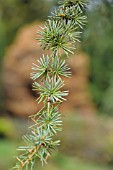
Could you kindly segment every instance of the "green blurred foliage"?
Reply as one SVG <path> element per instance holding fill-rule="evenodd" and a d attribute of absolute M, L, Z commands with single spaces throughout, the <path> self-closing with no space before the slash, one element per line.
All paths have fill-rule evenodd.
<path fill-rule="evenodd" d="M 33 21 L 37 19 L 38 20 L 44 20 L 46 19 L 48 14 L 50 10 L 53 5 L 53 1 L 45 0 L 8 0 L 1 0 L 0 3 L 0 40 L 0 57 L 3 57 L 4 47 L 5 46 L 9 44 L 13 39 L 17 30 L 23 25 L 29 22 Z"/>
<path fill-rule="evenodd" d="M 113 83 L 111 84 L 111 80 L 113 77 L 113 3 L 112 1 L 102 0 L 102 3 L 99 4 L 95 6 L 92 5 L 91 9 L 88 12 L 88 24 L 86 29 L 84 33 L 84 37 L 83 48 L 89 55 L 90 57 L 90 86 L 94 101 L 97 105 L 100 110 L 100 111 L 112 114 L 113 116 L 113 109 L 111 110 L 108 109 L 109 101 L 111 104 L 111 99 L 113 102 L 113 95 L 110 98 L 109 97 L 105 98 L 107 94 L 106 95 L 107 91 L 109 94 L 109 87 L 111 90 L 111 86 L 113 91 L 113 84 Z M 104 98 L 104 103 L 107 103 L 104 107 L 103 100 Z M 113 94 L 113 92 L 112 90 L 112 94 Z"/>
<path fill-rule="evenodd" d="M 16 137 L 16 132 L 14 124 L 11 119 L 7 118 L 3 117 L 5 118 L 1 117 L 0 120 L 0 137 L 1 139 L 8 138 L 6 139 L 11 139 Z"/>
<path fill-rule="evenodd" d="M 47 165 L 42 166 L 40 162 L 37 162 L 35 169 L 35 170 L 39 169 L 40 170 L 72 170 L 111 170 L 113 169 L 108 166 L 106 166 L 95 164 L 88 162 L 87 163 L 83 161 L 78 160 L 77 158 L 64 155 L 60 154 L 62 153 L 56 153 L 58 154 L 54 155 L 54 158 L 49 159 L 49 161 Z M 14 163 L 14 161 L 13 156 L 17 153 L 15 152 L 16 150 L 17 144 L 16 144 L 11 141 L 3 140 L 5 141 L 0 141 L 0 170 L 7 170 L 11 168 Z"/>
<path fill-rule="evenodd" d="M 83 50 L 89 54 L 90 58 L 90 86 L 92 96 L 94 101 L 101 112 L 106 114 L 113 115 L 113 108 L 112 104 L 113 98 L 113 85 L 112 81 L 113 75 L 113 37 L 113 2 L 109 0 L 100 0 L 102 1 L 95 0 L 91 0 L 90 3 L 92 4 L 90 8 L 87 12 L 88 18 L 88 22 L 84 34 L 82 46 Z M 2 75 L 2 61 L 6 47 L 12 42 L 16 34 L 17 30 L 25 24 L 31 22 L 35 20 L 45 20 L 50 13 L 50 9 L 52 9 L 54 5 L 56 5 L 57 0 L 4 0 L 0 0 L 0 111 L 4 113 L 4 98 L 2 88 L 2 83 L 1 79 Z M 97 5 L 93 4 L 97 1 Z"/>
<path fill-rule="evenodd" d="M 100 118 L 99 116 L 95 118 L 88 119 L 78 115 L 78 116 L 74 113 L 71 115 L 69 115 L 65 117 L 63 116 L 64 125 L 63 126 L 63 132 L 60 133 L 59 136 L 61 139 L 60 153 L 57 153 L 57 150 L 53 157 L 49 157 L 48 164 L 43 167 L 41 165 L 41 161 L 37 162 L 36 167 L 36 169 L 45 170 L 69 170 L 67 169 L 74 170 L 111 170 L 113 167 L 113 134 L 112 136 L 113 128 L 113 119 L 105 118 Z M 16 128 L 16 135 L 13 139 L 7 140 L 8 138 L 0 140 L 0 170 L 6 170 L 10 168 L 14 163 L 15 165 L 15 157 L 13 160 L 13 156 L 17 154 L 16 148 L 21 144 L 19 143 L 23 144 L 21 138 L 22 137 L 18 138 L 22 132 L 24 134 L 26 129 L 27 128 L 23 126 L 28 126 L 28 121 L 18 122 L 17 124 L 17 121 L 19 120 L 15 120 L 14 127 L 15 130 Z M 20 127 L 20 122 L 22 123 Z M 14 133 L 14 130 L 11 131 Z M 4 122 L 5 124 L 8 122 Z"/>
<path fill-rule="evenodd" d="M 103 110 L 111 116 L 113 116 L 113 80 L 111 77 L 110 81 L 109 85 L 110 83 L 109 87 L 105 92 L 104 99 L 103 97 L 102 102 Z"/>
<path fill-rule="evenodd" d="M 45 20 L 50 12 L 50 10 L 55 2 L 52 0 L 0 0 L 0 110 L 4 111 L 4 99 L 2 88 L 2 79 L 1 81 L 2 73 L 2 59 L 3 59 L 6 47 L 12 42 L 15 36 L 18 29 L 24 25 L 24 24 L 29 23 L 35 20 Z"/>
<path fill-rule="evenodd" d="M 75 112 L 74 114 L 70 116 L 66 116 L 63 121 L 63 131 L 61 134 L 61 152 L 71 156 L 77 157 L 81 160 L 82 160 L 99 163 L 102 164 L 112 164 L 113 166 L 113 119 L 100 116 L 98 116 L 94 118 L 86 118 L 81 115 L 75 116 Z"/>
<path fill-rule="evenodd" d="M 77 115 L 74 113 L 72 114 L 65 116 L 67 117 L 62 116 L 63 122 L 63 131 L 58 134 L 59 136 L 54 137 L 57 138 L 59 137 L 60 141 L 61 139 L 61 144 L 59 149 L 61 154 L 68 155 L 69 157 L 73 157 L 78 159 L 82 161 L 96 163 L 94 164 L 108 165 L 112 165 L 113 167 L 113 134 L 112 136 L 113 130 L 113 119 L 100 116 L 98 116 L 94 118 L 89 118 L 89 119 L 79 115 Z M 21 136 L 27 131 L 28 132 L 27 128 L 29 123 L 31 126 L 31 122 L 27 120 L 20 120 L 16 119 L 12 121 L 10 120 L 12 119 L 6 119 L 6 121 L 4 117 L 4 119 L 0 119 L 0 134 L 4 134 L 5 138 L 1 138 L 3 142 L 4 140 L 2 139 L 10 139 L 9 143 L 12 140 L 14 140 L 14 143 L 18 145 L 24 145 L 25 143 L 21 140 Z M 56 158 L 55 157 L 55 161 L 61 161 Z M 7 123 L 7 128 L 6 126 Z M 51 157 L 50 160 L 52 159 Z"/>

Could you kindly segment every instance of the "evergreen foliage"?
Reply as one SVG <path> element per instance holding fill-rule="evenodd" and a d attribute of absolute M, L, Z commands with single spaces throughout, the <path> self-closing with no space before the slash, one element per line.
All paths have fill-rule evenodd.
<path fill-rule="evenodd" d="M 33 119 L 34 124 L 30 128 L 31 132 L 22 137 L 28 145 L 17 148 L 21 152 L 19 156 L 17 156 L 17 164 L 13 169 L 21 170 L 25 168 L 32 170 L 36 160 L 38 158 L 41 160 L 42 164 L 47 162 L 48 157 L 52 154 L 56 147 L 56 146 L 60 144 L 59 140 L 54 141 L 53 138 L 57 133 L 62 130 L 61 124 L 62 126 L 61 114 L 58 108 L 61 103 L 65 100 L 65 96 L 68 96 L 68 91 L 62 91 L 62 87 L 64 86 L 64 81 L 62 80 L 63 76 L 70 77 L 71 73 L 70 70 L 65 62 L 65 60 L 61 60 L 61 54 L 64 52 L 67 56 L 74 51 L 76 42 L 79 42 L 79 39 L 81 32 L 79 31 L 86 22 L 86 17 L 83 11 L 87 4 L 87 2 L 83 0 L 66 0 L 58 3 L 60 4 L 59 8 L 52 13 L 53 14 L 47 21 L 44 26 L 38 33 L 39 37 L 37 38 L 40 44 L 44 50 L 50 50 L 52 55 L 43 56 L 38 60 L 38 64 L 33 64 L 33 73 L 31 73 L 31 77 L 34 81 L 33 86 L 33 90 L 36 90 L 39 95 L 39 97 L 37 100 L 38 103 L 43 102 L 43 108 L 36 114 L 31 116 L 32 121 Z M 41 81 L 39 84 L 39 77 Z"/>

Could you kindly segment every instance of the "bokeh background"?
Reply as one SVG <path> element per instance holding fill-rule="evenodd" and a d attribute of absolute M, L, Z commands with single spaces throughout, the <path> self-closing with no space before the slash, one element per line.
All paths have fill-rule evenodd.
<path fill-rule="evenodd" d="M 45 170 L 69 170 L 109 170 L 113 169 L 113 0 L 91 0 L 87 10 L 88 21 L 82 34 L 81 42 L 77 47 L 76 53 L 67 60 L 73 74 L 71 79 L 65 80 L 66 84 L 65 89 L 69 89 L 70 93 L 67 98 L 67 102 L 64 103 L 60 109 L 62 113 L 63 125 L 63 132 L 59 133 L 58 137 L 61 141 L 61 145 L 58 151 L 49 160 L 49 164 L 41 168 L 40 162 L 37 162 L 36 169 Z M 15 163 L 15 159 L 13 156 L 17 154 L 16 151 L 17 146 L 22 145 L 22 135 L 27 132 L 27 128 L 32 123 L 28 117 L 29 115 L 37 112 L 41 106 L 35 102 L 37 95 L 32 90 L 32 82 L 30 78 L 31 67 L 33 62 L 42 55 L 42 51 L 36 40 L 35 41 L 37 31 L 47 18 L 48 15 L 51 15 L 51 11 L 57 6 L 57 0 L 0 0 L 0 170 L 6 170 L 12 167 Z"/>

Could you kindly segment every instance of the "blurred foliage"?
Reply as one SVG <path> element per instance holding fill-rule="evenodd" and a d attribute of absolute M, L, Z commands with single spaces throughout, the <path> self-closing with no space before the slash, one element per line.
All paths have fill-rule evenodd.
<path fill-rule="evenodd" d="M 112 104 L 113 98 L 113 85 L 112 81 L 113 75 L 113 58 L 112 60 L 113 52 L 113 23 L 113 0 L 91 0 L 90 3 L 92 4 L 87 12 L 88 18 L 88 22 L 86 30 L 84 32 L 84 38 L 83 36 L 84 41 L 82 44 L 83 49 L 89 54 L 91 60 L 90 67 L 90 87 L 92 96 L 94 101 L 101 112 L 106 114 L 113 115 L 113 108 Z M 0 0 L 0 57 L 0 110 L 4 110 L 3 95 L 1 77 L 2 61 L 6 47 L 12 42 L 18 29 L 25 24 L 39 19 L 41 20 L 45 20 L 52 7 L 56 4 L 57 0 L 19 0 Z"/>
<path fill-rule="evenodd" d="M 111 93 L 111 90 L 107 90 L 110 88 L 111 89 L 112 87 L 112 94 L 113 94 L 113 83 L 111 83 L 111 79 L 113 78 L 113 3 L 112 1 L 102 0 L 102 4 L 100 0 L 95 6 L 92 2 L 92 4 L 88 11 L 88 23 L 87 28 L 84 33 L 84 39 L 83 48 L 89 55 L 91 60 L 90 71 L 90 86 L 94 101 L 97 105 L 101 111 L 108 113 L 113 114 L 113 109 L 111 110 L 108 109 L 109 102 L 113 101 L 113 95 L 112 96 L 111 94 L 109 98 L 109 94 L 105 94 L 110 91 Z M 106 105 L 103 104 L 103 98 L 105 102 L 105 100 Z M 108 96 L 107 101 L 106 99 L 106 95 Z"/>
<path fill-rule="evenodd" d="M 75 112 L 73 115 L 64 117 L 63 123 L 64 121 L 63 129 L 63 133 L 61 133 L 61 152 L 66 154 L 67 155 L 78 157 L 81 160 L 89 161 L 103 164 L 112 164 L 113 166 L 113 119 L 104 117 L 100 117 L 98 116 L 94 118 L 86 118 L 82 116 L 76 115 L 75 117 Z"/>
<path fill-rule="evenodd" d="M 37 164 L 35 170 L 39 169 L 40 170 L 72 170 L 104 170 L 110 170 L 113 169 L 108 166 L 106 166 L 95 164 L 94 164 L 87 162 L 87 163 L 83 161 L 78 160 L 77 158 L 64 155 L 60 154 L 62 153 L 57 153 L 50 161 L 49 159 L 49 164 L 48 164 L 44 166 L 41 165 L 39 161 Z M 13 155 L 15 155 L 15 149 L 17 144 L 13 143 L 12 141 L 4 140 L 5 141 L 0 141 L 0 170 L 9 170 L 7 169 L 11 168 L 12 164 L 14 164 L 13 160 L 12 162 Z"/>
<path fill-rule="evenodd" d="M 110 116 L 113 115 L 113 79 L 110 79 L 110 81 L 109 85 L 110 83 L 109 87 L 105 92 L 104 98 L 102 100 L 102 104 L 104 111 L 110 115 Z"/>
<path fill-rule="evenodd" d="M 14 37 L 16 32 L 20 27 L 26 23 L 33 21 L 36 19 L 45 20 L 48 14 L 50 9 L 53 5 L 53 1 L 47 0 L 10 0 L 1 0 L 0 3 L 0 38 L 1 36 L 0 43 L 0 57 L 3 57 L 4 47 L 12 41 Z"/>
<path fill-rule="evenodd" d="M 56 1 L 50 0 L 11 0 L 0 0 L 0 110 L 4 110 L 3 96 L 1 75 L 2 73 L 2 61 L 6 47 L 12 42 L 18 29 L 24 25 L 24 24 L 29 23 L 35 20 L 44 20 L 46 19 L 49 12 L 55 2 Z"/>
<path fill-rule="evenodd" d="M 0 121 L 0 139 L 8 138 L 12 138 L 16 137 L 15 134 L 16 134 L 15 131 L 16 133 L 14 126 L 13 121 L 12 123 L 11 119 L 7 118 L 2 118 L 1 116 Z"/>
<path fill-rule="evenodd" d="M 69 170 L 67 169 L 73 170 L 77 169 L 78 170 L 111 170 L 113 167 L 113 137 L 112 133 L 113 129 L 113 119 L 100 118 L 100 117 L 88 119 L 82 116 L 77 116 L 75 113 L 69 116 L 63 117 L 64 121 L 63 130 L 59 136 L 62 140 L 61 139 L 62 144 L 59 153 L 56 152 L 53 157 L 49 159 L 49 164 L 48 164 L 43 167 L 42 167 L 40 162 L 37 162 L 36 166 L 41 170 L 48 170 L 46 169 L 53 170 Z M 20 145 L 21 139 L 21 137 L 19 141 L 18 137 L 20 134 L 19 130 L 20 126 L 20 122 L 18 122 L 17 124 L 16 122 L 14 129 L 18 130 L 16 132 L 17 136 L 12 140 L 8 140 L 4 139 L 5 140 L 0 140 L 0 170 L 6 170 L 10 168 L 14 164 L 15 159 L 13 159 L 13 155 L 17 155 L 16 151 L 17 145 Z M 26 127 L 22 127 L 20 131 L 24 134 Z M 29 124 L 26 121 L 21 123 L 22 124 Z"/>
<path fill-rule="evenodd" d="M 113 130 L 113 119 L 100 116 L 98 116 L 94 118 L 87 118 L 74 113 L 64 117 L 63 115 L 63 132 L 60 132 L 59 136 L 58 136 L 61 140 L 60 152 L 62 155 L 62 153 L 69 156 L 70 157 L 74 157 L 81 160 L 81 161 L 90 162 L 98 164 L 111 165 L 113 166 L 113 134 L 112 136 Z M 30 120 L 29 122 L 24 120 L 23 121 L 16 119 L 12 121 L 10 119 L 6 119 L 5 121 L 5 118 L 0 120 L 0 134 L 4 134 L 5 138 L 4 139 L 8 139 L 12 140 L 13 139 L 15 144 L 19 145 L 23 145 L 23 141 L 22 141 L 20 136 L 24 134 L 27 128 L 28 124 L 31 125 L 31 124 Z M 7 123 L 7 127 L 4 128 L 4 124 L 5 126 Z M 2 139 L 1 137 L 2 141 L 4 141 L 3 138 Z M 51 157 L 49 161 L 52 159 Z M 6 151 L 8 148 L 7 146 Z M 56 157 L 55 160 L 57 161 Z M 5 143 L 4 146 L 5 148 Z M 39 164 L 40 166 L 40 161 Z"/>

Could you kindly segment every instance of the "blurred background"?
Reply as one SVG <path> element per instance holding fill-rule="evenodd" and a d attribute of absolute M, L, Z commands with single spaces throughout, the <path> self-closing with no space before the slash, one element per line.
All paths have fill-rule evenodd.
<path fill-rule="evenodd" d="M 75 54 L 67 60 L 73 74 L 71 79 L 65 81 L 65 89 L 69 89 L 70 92 L 66 102 L 63 103 L 60 109 L 63 114 L 62 118 L 63 120 L 63 132 L 59 133 L 58 137 L 61 141 L 61 145 L 59 149 L 49 161 L 49 164 L 42 168 L 38 162 L 36 169 L 45 170 L 69 170 L 109 170 L 113 169 L 113 0 L 91 0 L 87 10 L 88 22 L 84 29 L 80 44 L 78 46 Z M 48 15 L 51 15 L 51 11 L 57 6 L 57 0 L 0 0 L 0 170 L 6 170 L 12 167 L 15 163 L 15 158 L 12 157 L 17 154 L 16 151 L 17 146 L 22 145 L 22 135 L 27 132 L 27 128 L 32 123 L 28 117 L 29 115 L 37 112 L 41 106 L 36 103 L 35 101 L 38 96 L 32 91 L 32 82 L 30 78 L 31 67 L 33 62 L 42 55 L 43 52 L 35 39 L 37 31 L 47 18 Z"/>

